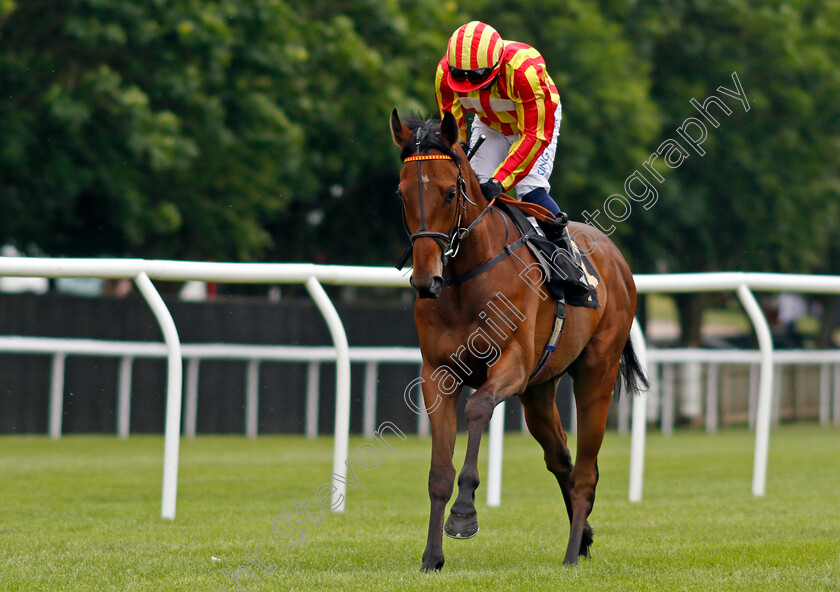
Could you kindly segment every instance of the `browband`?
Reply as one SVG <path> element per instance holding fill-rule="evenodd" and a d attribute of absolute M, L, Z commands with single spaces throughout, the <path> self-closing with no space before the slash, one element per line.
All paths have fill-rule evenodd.
<path fill-rule="evenodd" d="M 417 161 L 428 160 L 453 160 L 450 156 L 439 154 L 434 155 L 418 155 L 407 157 L 403 162 Z"/>

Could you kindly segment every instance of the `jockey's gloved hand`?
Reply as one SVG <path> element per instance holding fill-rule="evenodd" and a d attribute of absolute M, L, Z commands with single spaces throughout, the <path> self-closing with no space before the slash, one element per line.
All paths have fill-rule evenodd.
<path fill-rule="evenodd" d="M 480 185 L 483 196 L 489 201 L 497 197 L 503 193 L 503 188 L 501 184 L 496 178 L 491 178 L 486 182 Z"/>

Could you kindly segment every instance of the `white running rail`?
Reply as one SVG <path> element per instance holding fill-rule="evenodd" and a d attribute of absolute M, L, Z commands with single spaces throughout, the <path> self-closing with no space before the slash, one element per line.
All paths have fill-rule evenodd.
<path fill-rule="evenodd" d="M 299 283 L 304 284 L 327 322 L 335 348 L 336 362 L 336 421 L 334 455 L 335 499 L 342 494 L 347 453 L 350 400 L 350 350 L 339 316 L 321 284 L 408 287 L 408 274 L 391 268 L 302 264 L 253 264 L 123 259 L 61 259 L 0 257 L 0 276 L 23 277 L 81 277 L 110 279 L 133 278 L 160 323 L 167 349 L 168 368 L 162 512 L 163 518 L 174 519 L 176 502 L 181 400 L 181 345 L 173 322 L 151 280 L 168 281 L 199 281 L 229 283 Z M 760 362 L 759 391 L 752 489 L 754 496 L 764 496 L 773 390 L 773 349 L 768 324 L 751 290 L 840 294 L 840 276 L 801 275 L 737 272 L 689 274 L 635 275 L 639 293 L 657 293 L 735 291 L 745 308 L 758 337 Z M 630 492 L 630 501 L 640 501 L 642 492 L 646 396 L 644 392 L 633 399 Z M 500 503 L 502 442 L 503 432 L 496 424 L 492 437 L 489 474 L 493 476 L 488 485 L 488 497 L 494 505 Z M 641 362 L 646 365 L 647 354 L 641 331 L 635 323 L 631 338 Z M 63 365 L 63 353 L 54 357 L 54 365 Z"/>
<path fill-rule="evenodd" d="M 167 348 L 168 367 L 164 462 L 161 516 L 167 519 L 174 519 L 176 506 L 182 394 L 182 369 L 181 344 L 173 321 L 151 280 L 174 281 L 199 281 L 229 283 L 299 283 L 304 284 L 327 323 L 336 351 L 336 408 L 333 491 L 336 511 L 343 511 L 349 424 L 350 398 L 350 374 L 349 351 L 345 331 L 337 313 L 321 284 L 409 287 L 408 277 L 396 269 L 346 266 L 329 266 L 309 264 L 252 264 L 126 259 L 64 259 L 13 257 L 0 257 L 0 276 L 60 278 L 69 277 L 112 279 L 133 279 L 152 310 L 161 328 Z M 50 418 L 60 417 L 60 409 L 52 407 Z M 64 356 L 55 356 L 55 363 L 63 365 Z M 60 372 L 54 366 L 53 381 Z"/>

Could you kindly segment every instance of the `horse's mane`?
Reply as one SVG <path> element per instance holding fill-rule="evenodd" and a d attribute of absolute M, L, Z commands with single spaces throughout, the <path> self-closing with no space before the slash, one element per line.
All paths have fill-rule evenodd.
<path fill-rule="evenodd" d="M 413 140 L 404 145 L 401 154 L 402 161 L 406 158 L 417 154 L 419 139 L 419 147 L 420 153 L 424 154 L 432 150 L 436 150 L 452 158 L 457 162 L 460 162 L 458 155 L 440 139 L 440 121 L 429 119 L 425 119 L 413 114 L 406 119 L 404 123 L 413 133 Z"/>

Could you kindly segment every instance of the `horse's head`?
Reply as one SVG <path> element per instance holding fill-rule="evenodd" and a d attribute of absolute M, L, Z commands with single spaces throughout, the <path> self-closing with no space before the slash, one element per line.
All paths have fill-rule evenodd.
<path fill-rule="evenodd" d="M 449 259 L 455 255 L 463 237 L 461 225 L 466 199 L 466 183 L 460 166 L 468 166 L 466 156 L 458 141 L 459 134 L 457 122 L 451 113 L 446 112 L 441 122 L 411 120 L 408 125 L 401 122 L 395 109 L 391 117 L 391 128 L 393 140 L 402 150 L 403 167 L 400 175 L 399 194 L 403 203 L 404 219 L 411 243 L 397 267 L 402 267 L 413 249 L 414 264 L 411 282 L 421 298 L 437 298 L 444 285 L 443 270 Z"/>

